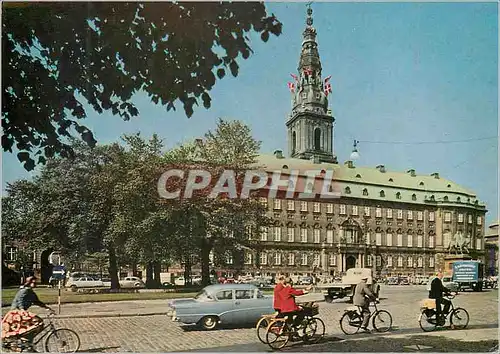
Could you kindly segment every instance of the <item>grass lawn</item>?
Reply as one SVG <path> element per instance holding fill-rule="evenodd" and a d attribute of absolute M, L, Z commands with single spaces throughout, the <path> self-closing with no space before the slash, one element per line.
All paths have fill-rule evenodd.
<path fill-rule="evenodd" d="M 196 296 L 196 292 L 165 292 L 161 291 L 157 292 L 121 293 L 86 294 L 68 291 L 64 289 L 61 289 L 61 303 L 74 303 L 95 302 L 112 301 L 135 300 L 173 299 L 174 298 L 187 298 Z M 36 288 L 36 292 L 40 300 L 48 304 L 56 304 L 58 297 L 58 289 L 46 288 Z M 6 289 L 2 289 L 2 306 L 9 306 L 19 288 L 8 288 Z M 272 290 L 266 291 L 263 293 L 271 294 Z"/>

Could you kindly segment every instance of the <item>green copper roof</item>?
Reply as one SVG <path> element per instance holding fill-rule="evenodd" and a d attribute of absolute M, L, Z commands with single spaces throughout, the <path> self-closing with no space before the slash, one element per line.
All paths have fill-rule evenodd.
<path fill-rule="evenodd" d="M 338 188 L 344 197 L 360 198 L 409 203 L 433 203 L 431 197 L 440 204 L 459 205 L 463 206 L 473 204 L 477 201 L 475 193 L 449 180 L 429 175 L 413 175 L 409 172 L 400 172 L 388 171 L 382 172 L 376 168 L 360 167 L 356 166 L 352 168 L 342 164 L 316 163 L 312 161 L 292 158 L 278 158 L 274 155 L 262 154 L 257 157 L 256 165 L 267 170 L 280 170 L 284 172 L 295 170 L 302 172 L 309 170 L 333 170 L 333 179 L 339 182 Z M 478 205 L 480 207 L 484 207 L 483 203 Z"/>

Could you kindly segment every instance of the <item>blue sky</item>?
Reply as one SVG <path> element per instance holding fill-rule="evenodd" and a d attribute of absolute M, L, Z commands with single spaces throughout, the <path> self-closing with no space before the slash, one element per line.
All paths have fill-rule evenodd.
<path fill-rule="evenodd" d="M 314 26 L 317 30 L 324 77 L 331 75 L 333 94 L 330 98 L 330 105 L 336 118 L 335 137 L 335 151 L 341 163 L 349 158 L 353 139 L 360 140 L 358 165 L 373 166 L 384 164 L 389 170 L 403 171 L 413 167 L 420 175 L 436 172 L 476 192 L 479 198 L 488 204 L 487 222 L 498 220 L 498 140 L 492 139 L 446 144 L 391 144 L 386 142 L 426 142 L 463 140 L 498 136 L 498 12 L 496 3 L 314 3 Z M 126 123 L 110 114 L 98 114 L 88 109 L 89 117 L 84 123 L 91 128 L 100 144 L 116 141 L 121 134 L 139 131 L 146 136 L 156 133 L 163 138 L 168 147 L 201 136 L 209 129 L 213 129 L 218 118 L 239 119 L 250 125 L 256 138 L 262 141 L 262 151 L 287 150 L 285 120 L 291 108 L 290 95 L 286 85 L 291 79 L 290 73 L 296 73 L 305 21 L 305 3 L 268 3 L 267 8 L 283 22 L 283 34 L 263 43 L 257 35 L 251 35 L 254 53 L 247 61 L 240 61 L 240 73 L 238 77 L 227 76 L 216 84 L 211 93 L 213 103 L 209 111 L 199 107 L 189 120 L 179 105 L 175 113 L 151 103 L 145 95 L 139 94 L 133 98 L 140 111 L 140 116 Z M 6 183 L 31 176 L 19 164 L 15 155 L 3 154 L 3 189 Z"/>

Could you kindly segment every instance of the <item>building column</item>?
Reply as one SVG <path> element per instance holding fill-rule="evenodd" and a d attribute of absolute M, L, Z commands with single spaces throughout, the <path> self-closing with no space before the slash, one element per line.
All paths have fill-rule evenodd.
<path fill-rule="evenodd" d="M 344 272 L 346 268 L 346 255 L 344 254 L 342 254 L 342 272 Z"/>
<path fill-rule="evenodd" d="M 358 267 L 362 268 L 362 260 L 361 253 L 358 253 L 357 266 Z"/>

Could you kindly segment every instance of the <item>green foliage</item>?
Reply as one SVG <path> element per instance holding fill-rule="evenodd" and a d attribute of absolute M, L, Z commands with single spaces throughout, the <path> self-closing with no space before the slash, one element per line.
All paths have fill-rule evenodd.
<path fill-rule="evenodd" d="M 252 52 L 247 35 L 251 32 L 260 33 L 263 41 L 267 41 L 270 33 L 279 36 L 283 25 L 273 15 L 268 16 L 264 4 L 257 2 L 188 2 L 184 3 L 158 2 L 137 3 L 133 2 L 90 2 L 54 3 L 33 2 L 29 3 L 3 3 L 2 20 L 2 79 L 3 83 L 2 102 L 2 148 L 12 153 L 14 147 L 19 151 L 18 158 L 28 170 L 54 156 L 70 157 L 74 155 L 73 145 L 66 140 L 76 132 L 89 147 L 96 143 L 91 130 L 78 122 L 88 116 L 83 104 L 88 104 L 98 113 L 109 111 L 127 121 L 140 113 L 131 100 L 136 92 L 146 92 L 154 103 L 164 105 L 169 112 L 180 101 L 188 118 L 194 113 L 194 106 L 201 102 L 207 110 L 211 105 L 210 91 L 218 79 L 222 79 L 228 69 L 235 78 L 239 71 L 238 60 L 249 58 Z"/>

